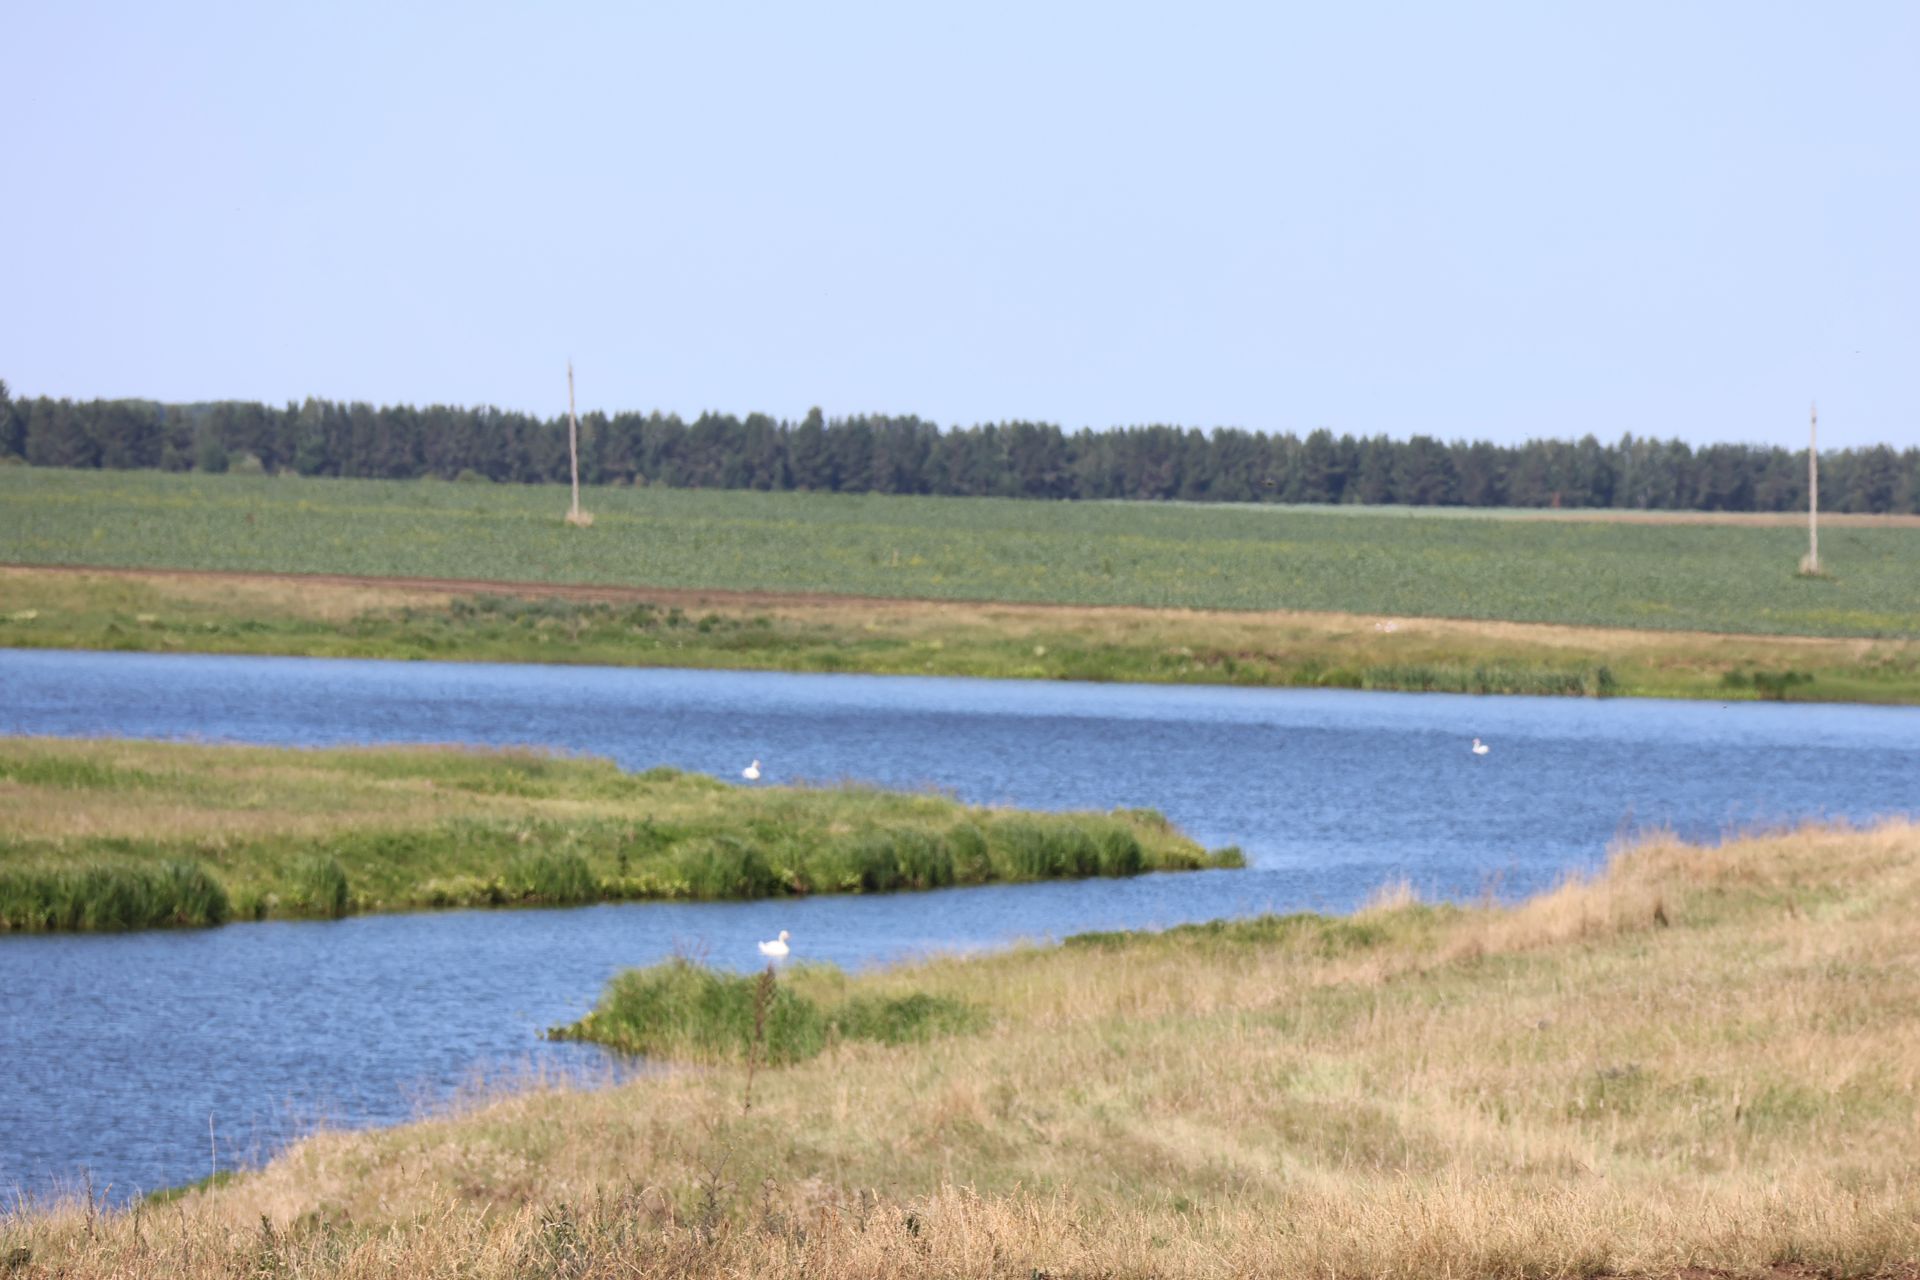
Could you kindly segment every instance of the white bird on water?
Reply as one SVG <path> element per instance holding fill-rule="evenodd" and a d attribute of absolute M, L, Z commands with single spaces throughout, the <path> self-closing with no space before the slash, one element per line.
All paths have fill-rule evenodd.
<path fill-rule="evenodd" d="M 1471 749 L 1472 754 L 1479 756 L 1487 755 L 1490 751 L 1490 747 L 1486 744 L 1476 737 L 1473 741 Z"/>
<path fill-rule="evenodd" d="M 760 762 L 756 757 L 749 766 L 742 770 L 742 777 L 749 781 L 757 781 L 761 776 Z"/>
<path fill-rule="evenodd" d="M 781 959 L 787 957 L 791 951 L 788 942 L 790 935 L 788 931 L 782 930 L 775 940 L 758 942 L 758 947 L 760 954 L 771 959 Z"/>

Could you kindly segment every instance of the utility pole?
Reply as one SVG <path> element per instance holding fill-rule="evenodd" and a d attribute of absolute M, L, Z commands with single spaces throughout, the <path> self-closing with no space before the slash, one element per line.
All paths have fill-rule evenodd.
<path fill-rule="evenodd" d="M 592 515 L 582 512 L 580 505 L 578 455 L 578 427 L 575 397 L 573 367 L 569 358 L 568 365 L 569 405 L 569 432 L 572 494 L 571 509 L 565 520 L 570 524 L 582 527 L 592 524 Z"/>
<path fill-rule="evenodd" d="M 1808 460 L 1809 474 L 1809 551 L 1801 572 L 1816 575 L 1820 573 L 1817 533 L 1818 492 L 1817 412 L 1817 403 L 1810 407 L 1810 436 Z"/>

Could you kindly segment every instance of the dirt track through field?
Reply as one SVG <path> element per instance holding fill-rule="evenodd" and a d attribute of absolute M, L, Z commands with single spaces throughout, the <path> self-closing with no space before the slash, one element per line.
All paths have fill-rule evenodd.
<path fill-rule="evenodd" d="M 1608 523 L 1651 525 L 1722 525 L 1748 527 L 1806 527 L 1806 512 L 1760 512 L 1629 510 L 1605 508 L 1525 509 L 1477 509 L 1472 515 L 1478 518 L 1526 521 Z M 1823 513 L 1818 517 L 1821 528 L 1920 528 L 1920 514 Z M 1378 514 L 1451 514 L 1446 509 L 1374 507 L 1367 511 Z M 1470 518 L 1462 510 L 1453 518 Z"/>
<path fill-rule="evenodd" d="M 495 594 L 670 605 L 705 604 L 771 608 L 840 605 L 903 605 L 967 603 L 842 594 L 579 584 L 526 581 L 412 577 L 389 577 L 326 573 L 269 573 L 247 570 L 165 569 L 78 565 L 45 565 L 10 563 L 0 567 L 11 573 L 113 576 L 140 579 L 179 579 L 261 584 L 277 583 L 443 595 Z M 1061 608 L 1104 608 L 1100 606 L 1057 606 Z"/>
<path fill-rule="evenodd" d="M 301 602 L 310 608 L 326 600 L 348 610 L 475 595 L 538 597 L 766 614 L 806 622 L 844 624 L 850 611 L 871 622 L 922 627 L 986 627 L 1015 636 L 1053 626 L 1095 625 L 1131 629 L 1186 621 L 1211 630 L 1284 627 L 1299 635 L 1346 636 L 1377 631 L 1384 622 L 1405 635 L 1624 653 L 1746 643 L 1774 652 L 1856 657 L 1885 642 L 1867 638 L 1770 635 L 1605 627 L 1483 619 L 1279 610 L 1249 611 L 862 596 L 850 594 L 575 584 L 528 581 L 328 574 L 278 574 L 239 570 L 197 570 L 0 564 L 0 582 L 11 576 L 103 577 L 269 593 L 315 590 Z"/>

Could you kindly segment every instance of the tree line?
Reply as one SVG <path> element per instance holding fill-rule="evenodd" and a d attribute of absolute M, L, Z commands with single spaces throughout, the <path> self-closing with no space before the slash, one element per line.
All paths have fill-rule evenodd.
<path fill-rule="evenodd" d="M 1304 435 L 1154 425 L 1068 432 L 1053 424 L 1020 421 L 943 429 L 916 416 L 858 415 L 829 419 L 816 407 L 798 421 L 705 412 L 690 423 L 671 413 L 591 413 L 580 419 L 582 481 L 679 487 L 1050 498 L 1757 511 L 1801 510 L 1808 500 L 1805 453 L 1772 446 L 1721 444 L 1701 446 L 1625 434 L 1616 441 L 1535 439 L 1516 445 L 1314 432 Z M 240 401 L 175 405 L 139 400 L 14 399 L 0 380 L 0 460 L 56 467 L 288 472 L 311 476 L 472 479 L 522 483 L 565 481 L 569 473 L 567 421 L 490 408 L 384 406 L 313 399 L 280 407 Z M 1920 512 L 1920 448 L 1876 446 L 1822 453 L 1822 506 L 1839 512 Z"/>

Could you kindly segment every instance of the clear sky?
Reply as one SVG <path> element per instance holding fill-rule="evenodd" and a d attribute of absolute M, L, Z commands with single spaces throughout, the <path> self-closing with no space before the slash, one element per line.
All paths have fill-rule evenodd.
<path fill-rule="evenodd" d="M 489 403 L 546 413 L 564 409 L 564 362 L 577 361 L 582 407 L 917 413 L 947 424 L 1026 417 L 1077 427 L 1149 422 L 1516 439 L 1593 433 L 1803 443 L 1808 400 L 1820 399 L 1823 442 L 1920 444 L 1920 3 L 1878 4 L 953 4 L 114 4 L 13 0 L 0 8 L 0 371 L 18 394 Z"/>

